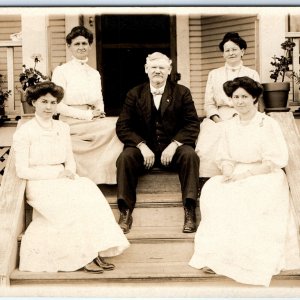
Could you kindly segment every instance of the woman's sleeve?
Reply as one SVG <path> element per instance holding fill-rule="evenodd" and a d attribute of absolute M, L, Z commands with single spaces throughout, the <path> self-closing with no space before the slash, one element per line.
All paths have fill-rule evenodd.
<path fill-rule="evenodd" d="M 228 137 L 226 132 L 227 132 L 225 124 L 223 124 L 227 121 L 223 122 L 222 121 L 222 125 L 220 129 L 221 131 L 220 138 L 217 146 L 216 159 L 216 163 L 221 171 L 225 165 L 230 165 L 233 167 L 235 166 L 235 162 L 232 158 L 230 153 Z"/>
<path fill-rule="evenodd" d="M 216 84 L 213 79 L 213 73 L 211 72 L 209 72 L 206 87 L 205 94 L 205 98 L 204 109 L 206 113 L 206 116 L 209 118 L 214 115 L 219 113 L 218 110 L 214 97 L 214 84 Z"/>
<path fill-rule="evenodd" d="M 93 118 L 92 110 L 83 110 L 73 107 L 70 106 L 63 103 L 63 99 L 57 106 L 57 112 L 64 116 L 71 117 L 76 119 L 87 120 L 92 120 Z"/>
<path fill-rule="evenodd" d="M 70 133 L 70 129 L 68 125 L 68 124 L 65 123 L 65 132 L 66 138 L 65 136 L 66 144 L 66 154 L 65 169 L 67 169 L 73 172 L 74 173 L 76 173 L 76 164 L 73 153 L 72 149 L 72 145 Z"/>
<path fill-rule="evenodd" d="M 105 111 L 104 108 L 104 104 L 102 91 L 101 78 L 99 72 L 96 73 L 98 73 L 96 86 L 97 86 L 97 88 L 95 92 L 97 94 L 97 98 L 98 100 L 97 99 L 96 109 L 98 109 L 103 112 Z"/>
<path fill-rule="evenodd" d="M 70 106 L 64 103 L 64 98 L 63 98 L 57 107 L 57 112 L 64 116 L 85 120 L 91 120 L 93 119 L 93 115 L 91 110 L 83 110 L 73 107 Z M 54 69 L 51 81 L 62 87 L 66 93 L 67 85 L 67 80 L 64 75 L 63 71 L 59 66 Z"/>
<path fill-rule="evenodd" d="M 50 168 L 39 166 L 38 170 L 33 168 L 29 166 L 30 146 L 30 137 L 28 128 L 25 129 L 21 127 L 17 129 L 13 137 L 13 150 L 15 153 L 16 163 L 15 163 L 17 175 L 20 178 L 30 180 L 38 180 L 53 179 L 57 178 L 57 171 L 53 172 Z"/>
<path fill-rule="evenodd" d="M 265 122 L 264 134 L 262 137 L 262 158 L 263 162 L 266 161 L 270 161 L 274 164 L 279 168 L 282 168 L 286 166 L 288 162 L 288 150 L 286 142 L 281 129 L 277 121 L 270 118 L 269 122 Z"/>

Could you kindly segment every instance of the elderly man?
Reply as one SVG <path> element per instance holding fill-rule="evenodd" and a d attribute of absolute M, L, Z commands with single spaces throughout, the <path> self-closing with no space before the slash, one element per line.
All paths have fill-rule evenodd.
<path fill-rule="evenodd" d="M 117 197 L 120 214 L 119 224 L 125 234 L 129 232 L 133 221 L 132 214 L 136 201 L 136 189 L 139 175 L 155 166 L 177 170 L 180 179 L 185 217 L 183 228 L 183 232 L 188 233 L 196 231 L 196 218 L 195 211 L 199 180 L 199 159 L 194 150 L 196 140 L 199 133 L 199 121 L 191 94 L 187 87 L 167 81 L 168 76 L 171 72 L 171 60 L 164 54 L 156 52 L 149 55 L 146 60 L 145 71 L 151 81 L 131 89 L 128 93 L 121 113 L 117 121 L 116 130 L 118 137 L 124 144 L 124 149 L 117 161 L 117 182 L 118 188 Z"/>

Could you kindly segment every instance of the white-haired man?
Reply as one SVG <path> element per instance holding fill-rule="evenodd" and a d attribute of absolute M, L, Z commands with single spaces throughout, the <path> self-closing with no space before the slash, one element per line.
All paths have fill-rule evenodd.
<path fill-rule="evenodd" d="M 120 212 L 119 224 L 125 233 L 129 232 L 133 221 L 132 212 L 135 206 L 138 176 L 155 166 L 177 170 L 180 179 L 185 216 L 183 232 L 189 233 L 196 231 L 196 221 L 195 210 L 199 184 L 199 159 L 194 150 L 196 140 L 199 133 L 199 120 L 190 91 L 187 87 L 171 82 L 167 80 L 172 68 L 171 65 L 172 61 L 164 54 L 157 52 L 149 55 L 146 60 L 145 71 L 149 78 L 149 82 L 139 85 L 128 92 L 120 115 L 117 122 L 116 131 L 119 138 L 124 144 L 124 149 L 117 161 L 117 178 L 118 190 L 117 199 Z"/>

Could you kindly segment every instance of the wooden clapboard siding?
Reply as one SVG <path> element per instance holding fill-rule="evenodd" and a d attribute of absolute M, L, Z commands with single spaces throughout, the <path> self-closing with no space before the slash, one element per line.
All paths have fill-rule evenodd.
<path fill-rule="evenodd" d="M 227 15 L 225 16 L 209 15 L 210 16 L 192 15 L 189 20 L 190 55 L 190 85 L 192 94 L 195 101 L 197 111 L 199 116 L 204 116 L 204 112 L 203 108 L 205 88 L 208 74 L 209 71 L 224 65 L 224 59 L 218 47 L 219 42 L 221 41 L 225 33 L 231 31 L 236 31 L 247 41 L 248 47 L 243 60 L 244 65 L 258 70 L 259 63 L 258 58 L 257 15 Z"/>
<path fill-rule="evenodd" d="M 10 40 L 10 34 L 17 33 L 21 31 L 21 15 L 0 15 L 0 41 L 5 41 Z M 15 87 L 20 88 L 21 86 L 19 82 L 19 75 L 22 70 L 22 48 L 17 46 L 14 50 L 14 77 Z M 4 75 L 7 79 L 7 56 L 6 49 L 0 49 L 0 74 Z M 20 99 L 20 94 L 15 91 L 15 110 L 20 111 L 21 104 Z M 7 83 L 3 83 L 3 88 L 7 89 Z"/>
<path fill-rule="evenodd" d="M 48 37 L 49 45 L 48 43 L 49 55 L 49 75 L 51 76 L 53 71 L 55 67 L 61 64 L 66 62 L 65 29 L 65 16 L 63 15 L 50 15 L 49 18 Z"/>

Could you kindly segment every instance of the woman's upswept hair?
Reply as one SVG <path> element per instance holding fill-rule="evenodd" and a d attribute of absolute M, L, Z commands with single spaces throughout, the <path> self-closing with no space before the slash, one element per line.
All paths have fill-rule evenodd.
<path fill-rule="evenodd" d="M 263 91 L 263 86 L 258 82 L 246 76 L 242 76 L 244 77 L 238 77 L 230 81 L 224 82 L 223 87 L 224 91 L 228 97 L 232 97 L 233 93 L 239 88 L 242 88 L 248 92 L 252 97 L 257 99 L 253 102 L 257 104 L 258 98 L 262 93 Z"/>
<path fill-rule="evenodd" d="M 224 44 L 229 41 L 231 41 L 239 46 L 240 49 L 244 49 L 245 50 L 247 49 L 247 45 L 246 41 L 242 38 L 241 38 L 239 34 L 235 32 L 229 32 L 225 34 L 222 41 L 221 41 L 219 45 L 219 49 L 223 52 L 224 52 Z"/>
<path fill-rule="evenodd" d="M 88 39 L 88 43 L 91 45 L 93 42 L 93 33 L 85 27 L 83 26 L 77 26 L 73 28 L 72 28 L 71 32 L 66 36 L 66 42 L 69 46 L 71 44 L 73 39 L 77 38 L 78 36 L 82 36 Z"/>
<path fill-rule="evenodd" d="M 55 97 L 58 103 L 63 99 L 64 95 L 64 89 L 61 87 L 50 81 L 46 81 L 38 83 L 36 85 L 28 87 L 26 90 L 25 94 L 25 98 L 28 104 L 32 105 L 33 101 L 34 102 L 42 96 L 43 96 L 49 93 L 54 97 Z"/>

